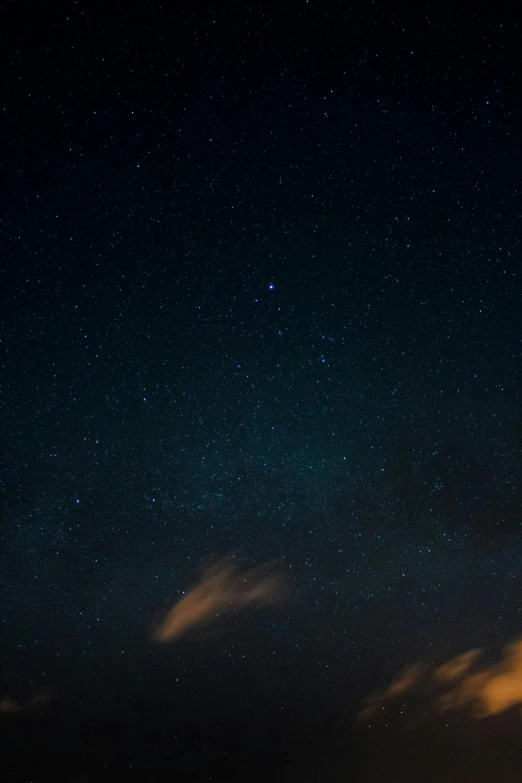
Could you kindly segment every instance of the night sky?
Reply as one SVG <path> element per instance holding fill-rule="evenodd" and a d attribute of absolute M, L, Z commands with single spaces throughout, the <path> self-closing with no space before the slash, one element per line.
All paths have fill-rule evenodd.
<path fill-rule="evenodd" d="M 362 704 L 411 663 L 435 667 L 477 647 L 492 666 L 522 631 L 521 560 L 522 145 L 520 4 L 365 2 L 96 3 L 73 0 L 66 3 L 5 4 L 1 12 L 1 219 L 0 780 L 15 783 L 203 782 L 388 783 L 520 783 L 522 776 L 521 704 L 480 720 L 464 708 L 442 715 L 419 692 L 389 706 L 386 721 L 357 721 Z M 199 622 L 185 618 L 195 603 Z"/>

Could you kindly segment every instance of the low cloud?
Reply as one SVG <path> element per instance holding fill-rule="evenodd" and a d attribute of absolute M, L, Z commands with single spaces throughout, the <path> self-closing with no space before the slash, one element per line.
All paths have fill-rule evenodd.
<path fill-rule="evenodd" d="M 272 603 L 279 595 L 280 577 L 268 574 L 268 565 L 258 567 L 242 572 L 228 560 L 219 563 L 205 572 L 200 582 L 181 598 L 167 613 L 151 637 L 156 641 L 162 643 L 177 639 L 193 627 L 219 615 L 254 604 L 263 605 Z"/>
<path fill-rule="evenodd" d="M 452 711 L 467 711 L 475 718 L 479 719 L 498 714 L 517 706 L 522 706 L 522 638 L 504 647 L 502 660 L 498 663 L 481 666 L 479 662 L 483 652 L 478 649 L 471 650 L 433 669 L 417 664 L 406 669 L 380 694 L 370 697 L 358 716 L 360 721 L 376 721 L 382 712 L 382 707 L 396 698 L 415 695 L 427 698 L 435 713 L 442 714 Z"/>

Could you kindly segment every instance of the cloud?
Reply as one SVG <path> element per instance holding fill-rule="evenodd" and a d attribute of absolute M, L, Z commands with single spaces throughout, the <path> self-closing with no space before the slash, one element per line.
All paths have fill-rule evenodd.
<path fill-rule="evenodd" d="M 170 609 L 152 635 L 153 639 L 158 642 L 167 642 L 179 638 L 190 628 L 211 618 L 252 604 L 268 604 L 278 596 L 280 579 L 276 576 L 269 575 L 267 566 L 260 566 L 241 573 L 236 566 L 225 560 L 205 572 L 200 582 L 194 587 Z"/>
<path fill-rule="evenodd" d="M 439 701 L 439 705 L 442 711 L 470 709 L 475 718 L 482 718 L 500 713 L 517 705 L 522 705 L 522 638 L 505 648 L 503 660 L 499 663 L 463 677 L 452 691 L 443 695 Z"/>
<path fill-rule="evenodd" d="M 475 666 L 482 655 L 482 650 L 473 649 L 435 668 L 428 671 L 417 665 L 409 667 L 386 688 L 380 695 L 369 697 L 358 716 L 359 721 L 375 720 L 384 704 L 399 696 L 422 694 L 428 699 L 436 712 L 445 713 L 452 711 L 469 711 L 473 717 L 479 719 L 499 714 L 516 706 L 522 706 L 522 638 L 504 647 L 503 659 L 497 664 Z"/>
<path fill-rule="evenodd" d="M 18 713 L 23 711 L 23 707 L 20 703 L 15 701 L 6 695 L 0 701 L 0 714 L 11 714 Z"/>
<path fill-rule="evenodd" d="M 359 712 L 358 719 L 362 721 L 372 720 L 377 714 L 379 708 L 386 702 L 412 691 L 415 686 L 420 682 L 423 675 L 423 667 L 419 664 L 414 664 L 403 670 L 390 684 L 383 692 L 374 695 L 366 700 L 366 706 Z"/>
<path fill-rule="evenodd" d="M 439 666 L 432 672 L 432 677 L 434 681 L 441 684 L 454 682 L 463 676 L 481 655 L 481 650 L 475 649 L 455 658 L 446 663 Z"/>
<path fill-rule="evenodd" d="M 51 701 L 53 697 L 50 691 L 46 689 L 37 694 L 31 699 L 24 702 L 16 701 L 7 695 L 4 695 L 0 700 L 0 715 L 8 715 L 32 712 L 37 710 L 45 706 Z"/>

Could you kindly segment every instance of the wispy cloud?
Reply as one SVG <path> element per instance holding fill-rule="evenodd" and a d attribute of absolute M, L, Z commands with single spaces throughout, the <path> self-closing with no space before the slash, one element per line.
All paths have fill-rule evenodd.
<path fill-rule="evenodd" d="M 441 714 L 451 711 L 469 711 L 474 718 L 483 718 L 498 714 L 518 705 L 522 706 L 522 638 L 504 647 L 502 660 L 498 663 L 480 666 L 479 660 L 483 652 L 478 649 L 473 649 L 435 668 L 430 669 L 419 664 L 407 668 L 380 694 L 367 699 L 365 705 L 358 715 L 360 721 L 371 721 L 377 719 L 383 705 L 400 696 L 421 694 L 427 698 L 435 712 Z"/>
<path fill-rule="evenodd" d="M 205 572 L 200 582 L 181 598 L 167 613 L 152 635 L 156 642 L 167 642 L 178 638 L 192 627 L 218 615 L 252 604 L 267 604 L 275 600 L 279 592 L 280 576 L 270 575 L 265 565 L 242 572 L 228 559 L 219 563 Z"/>
<path fill-rule="evenodd" d="M 0 699 L 0 715 L 8 715 L 32 712 L 44 707 L 53 700 L 52 692 L 46 689 L 37 694 L 31 699 L 24 701 L 26 702 L 16 701 L 6 694 Z"/>

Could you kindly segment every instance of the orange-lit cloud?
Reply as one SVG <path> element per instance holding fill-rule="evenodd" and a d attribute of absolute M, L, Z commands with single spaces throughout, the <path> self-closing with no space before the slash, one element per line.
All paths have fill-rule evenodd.
<path fill-rule="evenodd" d="M 474 649 L 453 659 L 448 662 L 437 667 L 432 673 L 432 677 L 434 681 L 440 684 L 451 683 L 461 678 L 469 669 L 481 655 L 480 649 Z"/>
<path fill-rule="evenodd" d="M 499 663 L 476 667 L 475 665 L 482 654 L 478 649 L 471 650 L 435 668 L 423 675 L 419 666 L 410 667 L 391 683 L 381 695 L 370 697 L 359 714 L 359 720 L 370 721 L 376 718 L 383 705 L 394 698 L 421 692 L 427 696 L 436 710 L 440 713 L 457 710 L 467 710 L 476 718 L 482 718 L 498 714 L 518 705 L 522 707 L 522 638 L 505 647 L 503 658 Z"/>
<path fill-rule="evenodd" d="M 268 575 L 266 565 L 240 573 L 233 564 L 221 562 L 206 572 L 199 583 L 181 598 L 167 613 L 158 628 L 153 632 L 153 639 L 158 642 L 166 642 L 180 637 L 190 628 L 218 615 L 255 603 L 268 604 L 277 597 L 280 579 L 275 576 Z"/>
<path fill-rule="evenodd" d="M 390 684 L 383 693 L 377 694 L 371 697 L 366 700 L 366 705 L 360 712 L 358 716 L 359 720 L 372 720 L 376 715 L 379 708 L 383 703 L 402 695 L 411 692 L 416 685 L 420 682 L 423 675 L 423 667 L 419 664 L 414 664 L 403 670 Z"/>
<path fill-rule="evenodd" d="M 443 711 L 452 710 L 470 709 L 475 717 L 480 718 L 498 714 L 517 705 L 522 705 L 522 638 L 505 648 L 503 660 L 499 663 L 468 675 L 460 680 L 453 691 L 444 695 L 439 705 Z"/>

